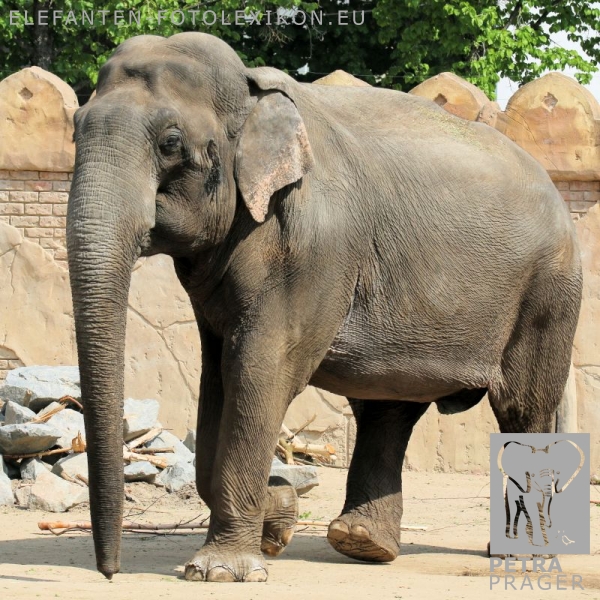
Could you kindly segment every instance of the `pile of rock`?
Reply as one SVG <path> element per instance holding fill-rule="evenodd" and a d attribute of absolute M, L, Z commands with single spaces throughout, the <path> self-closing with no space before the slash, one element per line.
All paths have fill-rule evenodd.
<path fill-rule="evenodd" d="M 24 507 L 54 512 L 63 512 L 88 500 L 88 468 L 78 367 L 22 367 L 8 373 L 4 386 L 0 388 L 0 506 L 17 504 Z M 125 482 L 145 482 L 163 487 L 171 493 L 195 481 L 195 434 L 190 430 L 184 442 L 161 426 L 158 420 L 159 402 L 153 399 L 138 400 L 126 399 L 124 403 L 123 428 Z M 316 467 L 287 465 L 274 458 L 271 475 L 281 478 L 296 488 L 300 495 L 318 484 Z M 19 480 L 16 485 L 10 480 Z"/>

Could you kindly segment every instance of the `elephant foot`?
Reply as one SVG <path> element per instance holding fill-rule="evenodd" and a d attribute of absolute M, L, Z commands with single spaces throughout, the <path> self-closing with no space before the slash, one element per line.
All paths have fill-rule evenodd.
<path fill-rule="evenodd" d="M 327 536 L 330 543 L 335 550 L 345 555 L 358 560 L 370 562 L 391 562 L 398 556 L 400 548 L 399 539 L 397 541 L 392 535 L 383 532 L 382 527 L 376 525 L 363 516 L 346 512 L 330 523 Z"/>
<path fill-rule="evenodd" d="M 267 566 L 262 556 L 249 553 L 219 552 L 214 548 L 204 547 L 185 566 L 185 579 L 189 581 L 230 582 L 263 582 L 267 580 Z"/>
<path fill-rule="evenodd" d="M 267 506 L 264 519 L 261 546 L 261 551 L 269 556 L 274 557 L 282 553 L 293 537 L 298 517 L 298 498 L 295 489 L 288 485 L 268 487 Z"/>

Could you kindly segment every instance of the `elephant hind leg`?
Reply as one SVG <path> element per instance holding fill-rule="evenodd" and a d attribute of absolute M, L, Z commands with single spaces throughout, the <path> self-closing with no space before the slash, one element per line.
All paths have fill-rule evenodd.
<path fill-rule="evenodd" d="M 389 562 L 395 559 L 400 550 L 400 528 L 403 509 L 402 500 L 402 466 L 407 445 L 414 426 L 430 404 L 395 401 L 361 400 L 349 399 L 357 424 L 357 439 L 347 479 L 346 501 L 341 515 L 330 524 L 328 534 L 329 543 L 339 552 L 354 559 L 373 562 Z"/>
<path fill-rule="evenodd" d="M 570 279 L 555 276 L 537 284 L 537 288 L 523 301 L 519 318 L 504 350 L 501 362 L 502 381 L 492 383 L 489 388 L 489 399 L 502 433 L 539 433 L 552 432 L 555 412 L 561 400 L 569 372 L 573 339 L 577 322 L 580 298 L 579 286 L 576 278 Z"/>

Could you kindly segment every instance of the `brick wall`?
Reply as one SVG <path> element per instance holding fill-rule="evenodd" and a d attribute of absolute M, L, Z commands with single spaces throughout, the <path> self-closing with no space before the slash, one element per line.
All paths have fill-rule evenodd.
<path fill-rule="evenodd" d="M 8 372 L 13 369 L 24 366 L 22 362 L 16 355 L 16 354 L 9 349 L 4 347 L 0 347 L 0 381 L 4 381 Z"/>
<path fill-rule="evenodd" d="M 600 201 L 600 181 L 559 181 L 554 182 L 565 200 L 574 219 L 577 220 L 586 213 L 593 206 Z"/>
<path fill-rule="evenodd" d="M 54 259 L 66 268 L 66 250 L 65 233 L 67 204 L 72 175 L 68 173 L 40 171 L 0 171 L 0 220 L 20 229 L 28 240 L 36 242 L 53 255 Z"/>

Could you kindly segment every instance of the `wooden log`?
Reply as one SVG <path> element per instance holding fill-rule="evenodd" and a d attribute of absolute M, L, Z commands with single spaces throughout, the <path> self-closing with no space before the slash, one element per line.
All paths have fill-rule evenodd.
<path fill-rule="evenodd" d="M 292 453 L 300 453 L 312 456 L 324 457 L 330 460 L 335 460 L 335 448 L 329 444 L 314 444 L 303 441 L 299 438 L 283 423 L 280 432 L 286 437 L 283 443 L 280 437 L 279 443 L 286 452 L 286 456 L 287 458 L 286 444 L 285 442 L 291 446 Z"/>

